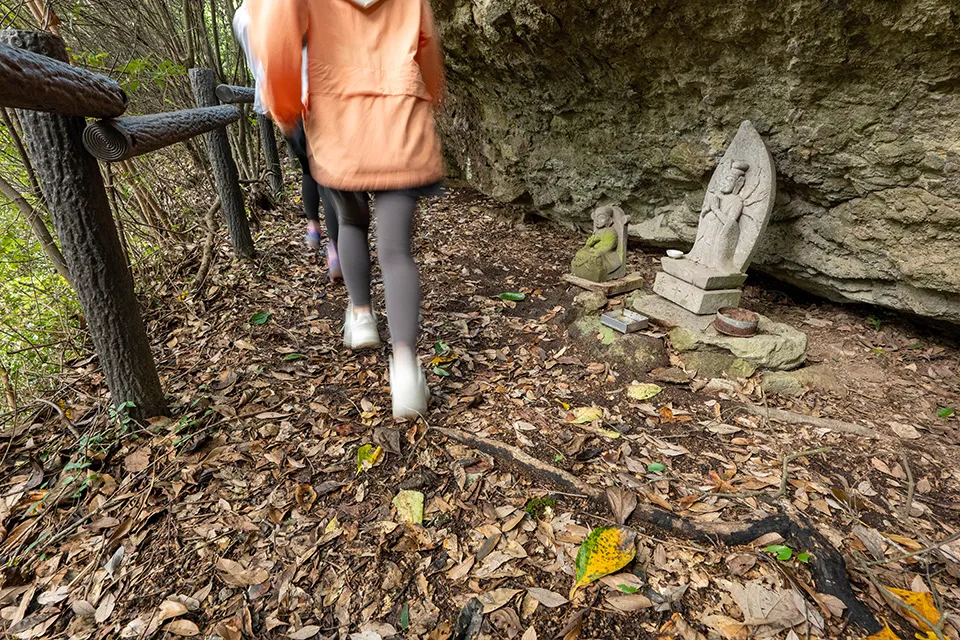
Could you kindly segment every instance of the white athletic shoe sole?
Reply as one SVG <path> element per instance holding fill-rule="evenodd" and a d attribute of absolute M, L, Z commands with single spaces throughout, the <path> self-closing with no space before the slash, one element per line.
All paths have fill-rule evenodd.
<path fill-rule="evenodd" d="M 372 312 L 354 315 L 352 303 L 347 309 L 344 322 L 344 347 L 354 350 L 373 348 L 380 346 L 381 342 L 377 327 L 376 318 Z"/>
<path fill-rule="evenodd" d="M 402 418 L 413 419 L 426 413 L 430 397 L 430 392 L 422 369 L 418 361 L 414 359 L 405 363 L 397 363 L 392 356 L 390 362 L 390 380 L 392 396 L 392 409 L 394 418 Z"/>

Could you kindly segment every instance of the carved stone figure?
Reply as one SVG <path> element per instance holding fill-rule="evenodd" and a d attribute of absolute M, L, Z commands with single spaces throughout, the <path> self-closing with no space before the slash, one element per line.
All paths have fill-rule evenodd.
<path fill-rule="evenodd" d="M 713 314 L 722 306 L 736 306 L 740 299 L 740 287 L 746 279 L 746 272 L 761 236 L 771 216 L 775 193 L 775 173 L 772 158 L 757 131 L 749 121 L 744 121 L 720 162 L 710 181 L 701 210 L 696 240 L 689 254 L 680 258 L 668 257 L 662 259 L 663 271 L 657 275 L 654 292 L 695 314 Z"/>
<path fill-rule="evenodd" d="M 766 227 L 772 209 L 775 186 L 772 161 L 762 140 L 750 122 L 744 122 L 713 175 L 702 207 L 696 241 L 687 259 L 725 274 L 744 273 L 748 267 L 762 231 Z"/>
<path fill-rule="evenodd" d="M 577 252 L 571 263 L 571 271 L 573 275 L 593 282 L 605 282 L 622 278 L 626 272 L 627 225 L 629 220 L 621 208 L 611 206 L 604 206 L 595 210 L 592 216 L 594 223 L 594 232 L 587 240 L 584 247 Z"/>

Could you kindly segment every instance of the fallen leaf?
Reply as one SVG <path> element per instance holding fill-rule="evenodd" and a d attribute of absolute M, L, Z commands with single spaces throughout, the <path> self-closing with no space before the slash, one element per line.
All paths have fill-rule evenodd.
<path fill-rule="evenodd" d="M 382 457 L 383 453 L 383 448 L 379 446 L 375 446 L 371 444 L 365 444 L 358 449 L 357 458 L 357 474 L 369 469 L 376 465 Z"/>
<path fill-rule="evenodd" d="M 883 629 L 876 633 L 864 638 L 864 640 L 902 640 L 890 628 L 886 622 Z"/>
<path fill-rule="evenodd" d="M 928 623 L 935 625 L 939 622 L 941 615 L 935 606 L 932 594 L 928 592 L 919 592 L 890 587 L 885 588 L 891 592 L 905 603 L 910 605 L 925 619 L 924 621 L 895 601 L 892 603 L 900 608 L 902 615 L 916 623 L 920 631 L 925 634 L 933 632 Z"/>
<path fill-rule="evenodd" d="M 155 622 L 159 623 L 169 619 L 177 617 L 184 614 L 188 611 L 187 607 L 182 603 L 171 600 L 165 600 L 160 606 L 155 618 Z"/>
<path fill-rule="evenodd" d="M 621 526 L 594 528 L 581 545 L 576 556 L 576 581 L 571 593 L 571 599 L 578 588 L 619 570 L 631 561 L 636 556 L 636 532 Z"/>
<path fill-rule="evenodd" d="M 94 616 L 95 621 L 99 624 L 103 624 L 107 620 L 108 620 L 114 610 L 117 598 L 115 593 L 111 591 L 105 594 L 101 599 Z"/>
<path fill-rule="evenodd" d="M 448 579 L 452 581 L 457 581 L 462 579 L 467 576 L 474 565 L 476 560 L 476 556 L 470 555 L 463 561 L 451 569 L 447 574 Z"/>
<path fill-rule="evenodd" d="M 257 567 L 250 569 L 246 569 L 237 562 L 222 557 L 217 563 L 217 567 L 222 573 L 222 577 L 226 583 L 235 586 L 245 587 L 265 582 L 269 577 L 268 573 L 265 569 Z"/>
<path fill-rule="evenodd" d="M 531 626 L 524 633 L 521 637 L 521 640 L 538 640 L 538 637 L 535 628 Z"/>
<path fill-rule="evenodd" d="M 569 600 L 561 595 L 552 591 L 545 589 L 532 587 L 527 589 L 528 593 L 541 604 L 549 608 L 555 608 L 560 606 L 569 602 Z"/>
<path fill-rule="evenodd" d="M 709 615 L 701 618 L 700 620 L 704 625 L 717 632 L 726 640 L 746 640 L 749 636 L 749 628 L 744 624 L 724 615 Z"/>
<path fill-rule="evenodd" d="M 615 486 L 611 486 L 606 491 L 606 496 L 617 523 L 623 525 L 632 513 L 637 508 L 637 496 L 635 492 Z"/>
<path fill-rule="evenodd" d="M 640 594 L 631 594 L 619 596 L 608 596 L 606 600 L 607 604 L 616 609 L 623 612 L 632 612 L 651 607 L 653 606 L 653 602 L 648 598 Z"/>
<path fill-rule="evenodd" d="M 310 510 L 317 498 L 317 493 L 309 483 L 304 483 L 297 486 L 295 490 L 295 500 L 301 512 L 307 512 Z"/>
<path fill-rule="evenodd" d="M 483 606 L 483 613 L 487 614 L 492 612 L 507 604 L 510 600 L 522 591 L 521 589 L 499 588 L 480 595 L 478 598 Z"/>
<path fill-rule="evenodd" d="M 317 635 L 320 631 L 321 627 L 314 625 L 308 625 L 301 628 L 297 631 L 287 635 L 292 640 L 307 640 Z"/>
<path fill-rule="evenodd" d="M 393 504 L 397 510 L 397 516 L 399 521 L 417 524 L 422 524 L 423 520 L 424 500 L 424 494 L 418 491 L 412 490 L 401 490 L 393 500 Z"/>
<path fill-rule="evenodd" d="M 644 401 L 654 397 L 663 391 L 663 387 L 652 383 L 637 383 L 629 386 L 627 390 L 628 397 L 638 401 Z"/>
<path fill-rule="evenodd" d="M 889 422 L 890 425 L 895 434 L 900 437 L 906 439 L 918 439 L 922 436 L 917 429 L 912 425 L 895 422 Z"/>
<path fill-rule="evenodd" d="M 572 411 L 567 417 L 567 421 L 576 424 L 587 424 L 596 421 L 602 420 L 603 416 L 603 409 L 596 407 L 580 407 L 572 410 Z"/>
<path fill-rule="evenodd" d="M 175 635 L 186 637 L 192 637 L 200 634 L 200 630 L 194 622 L 184 619 L 181 619 L 172 621 L 163 627 L 164 630 Z"/>

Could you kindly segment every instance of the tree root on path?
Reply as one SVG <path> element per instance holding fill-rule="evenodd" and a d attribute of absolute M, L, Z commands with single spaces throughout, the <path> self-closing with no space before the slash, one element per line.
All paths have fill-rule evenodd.
<path fill-rule="evenodd" d="M 887 439 L 887 437 L 872 429 L 855 424 L 834 419 L 816 417 L 774 408 L 746 404 L 737 407 L 748 413 L 762 417 L 772 421 L 798 425 L 809 425 L 819 428 L 877 439 Z"/>
<path fill-rule="evenodd" d="M 799 522 L 789 515 L 781 514 L 735 523 L 696 523 L 654 506 L 641 504 L 634 511 L 627 524 L 640 524 L 654 527 L 682 539 L 712 543 L 718 542 L 732 546 L 747 545 L 763 535 L 775 532 L 794 544 L 797 549 L 810 553 L 810 569 L 818 592 L 834 596 L 845 603 L 849 622 L 869 633 L 879 632 L 882 627 L 873 613 L 854 593 L 843 556 L 812 526 Z M 547 482 L 568 493 L 583 496 L 599 509 L 609 510 L 604 491 L 586 483 L 570 473 L 536 459 L 514 446 L 455 429 L 433 427 L 434 431 L 450 439 L 494 457 L 504 465 L 514 469 L 523 475 Z"/>

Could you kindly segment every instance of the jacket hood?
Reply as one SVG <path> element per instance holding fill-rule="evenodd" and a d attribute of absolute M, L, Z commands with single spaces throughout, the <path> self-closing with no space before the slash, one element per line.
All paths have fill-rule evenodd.
<path fill-rule="evenodd" d="M 364 9 L 368 8 L 384 0 L 346 0 L 357 6 Z"/>

